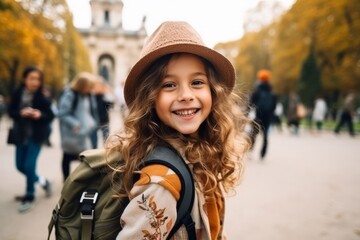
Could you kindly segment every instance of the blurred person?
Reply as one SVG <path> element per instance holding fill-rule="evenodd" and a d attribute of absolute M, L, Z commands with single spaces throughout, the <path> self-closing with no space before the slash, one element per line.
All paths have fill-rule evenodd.
<path fill-rule="evenodd" d="M 98 123 L 98 118 L 96 101 L 92 91 L 96 80 L 95 76 L 87 72 L 81 72 L 74 78 L 70 84 L 70 87 L 65 87 L 61 96 L 58 111 L 58 115 L 60 122 L 60 126 L 61 144 L 63 152 L 62 163 L 62 167 L 64 182 L 70 173 L 70 166 L 71 162 L 78 159 L 80 153 L 85 150 L 92 149 L 91 136 Z"/>
<path fill-rule="evenodd" d="M 15 144 L 16 148 L 15 157 L 17 170 L 26 176 L 26 186 L 25 195 L 15 197 L 15 200 L 22 202 L 17 210 L 20 212 L 25 212 L 29 210 L 34 206 L 35 198 L 35 183 L 39 183 L 46 193 L 47 198 L 52 194 L 50 181 L 36 173 L 37 160 L 43 143 L 46 142 L 49 130 L 48 126 L 54 117 L 51 107 L 51 103 L 47 97 L 43 94 L 44 78 L 42 70 L 35 66 L 29 66 L 23 72 L 21 84 L 11 96 L 11 98 L 8 110 L 9 116 L 13 119 L 14 123 L 13 127 L 16 131 L 17 138 Z"/>
<path fill-rule="evenodd" d="M 322 131 L 323 123 L 325 119 L 327 112 L 327 104 L 323 97 L 320 94 L 315 100 L 314 108 L 312 114 L 312 121 L 315 122 L 316 128 L 316 132 L 319 133 Z"/>
<path fill-rule="evenodd" d="M 278 129 L 280 133 L 281 131 L 282 133 L 282 121 L 284 113 L 284 108 L 283 104 L 279 101 L 278 101 L 275 108 L 272 123 L 272 125 Z"/>
<path fill-rule="evenodd" d="M 334 130 L 335 134 L 339 134 L 340 131 L 343 126 L 346 125 L 348 126 L 348 131 L 350 135 L 351 136 L 355 136 L 355 133 L 353 123 L 353 117 L 355 114 L 355 95 L 352 91 L 345 97 L 339 120 L 338 121 Z"/>
<path fill-rule="evenodd" d="M 54 109 L 55 101 L 52 96 L 51 90 L 47 87 L 45 87 L 44 86 L 43 91 L 44 96 L 48 98 L 48 99 L 51 103 L 51 108 L 53 112 L 55 117 L 57 116 L 57 111 Z M 46 145 L 50 147 L 52 146 L 50 139 L 50 138 L 52 131 L 52 125 L 53 121 L 50 121 L 48 125 L 48 135 L 45 144 Z"/>
<path fill-rule="evenodd" d="M 94 131 L 91 137 L 92 143 L 92 147 L 97 149 L 98 145 L 98 130 L 101 130 L 102 134 L 103 141 L 104 143 L 109 134 L 109 125 L 110 121 L 109 112 L 112 107 L 113 107 L 114 99 L 113 93 L 107 83 L 101 78 L 96 80 L 94 87 L 93 92 L 95 96 L 97 107 L 97 112 L 99 121 L 99 125 L 98 126 Z"/>
<path fill-rule="evenodd" d="M 300 103 L 301 103 L 298 95 L 294 92 L 292 92 L 291 94 L 290 92 L 287 110 L 287 124 L 290 129 L 291 133 L 295 135 L 298 135 L 299 131 L 301 116 L 299 116 L 299 110 L 298 108 Z"/>
<path fill-rule="evenodd" d="M 268 133 L 271 122 L 273 118 L 274 112 L 276 105 L 276 97 L 272 92 L 272 88 L 269 82 L 270 80 L 270 71 L 264 69 L 257 72 L 258 81 L 254 91 L 251 95 L 250 99 L 250 103 L 253 107 L 255 111 L 255 116 L 254 123 L 252 127 L 252 131 L 250 135 L 251 143 L 251 148 L 253 148 L 256 140 L 257 135 L 261 132 L 263 137 L 263 141 L 261 150 L 260 155 L 260 159 L 263 160 L 265 156 L 267 151 L 268 141 Z"/>

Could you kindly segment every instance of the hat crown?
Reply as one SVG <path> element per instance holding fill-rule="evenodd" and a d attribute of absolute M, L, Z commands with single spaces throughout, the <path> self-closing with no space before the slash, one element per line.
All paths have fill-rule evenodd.
<path fill-rule="evenodd" d="M 172 45 L 179 44 L 190 44 L 201 45 L 205 46 L 205 45 L 200 35 L 196 32 L 194 28 L 186 22 L 180 21 L 168 21 L 161 24 L 157 29 L 146 41 L 141 52 L 140 56 L 143 57 L 148 54 L 161 48 Z"/>

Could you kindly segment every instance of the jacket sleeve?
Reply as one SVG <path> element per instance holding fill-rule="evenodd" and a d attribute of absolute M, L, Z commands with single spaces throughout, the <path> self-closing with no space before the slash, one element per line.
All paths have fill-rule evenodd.
<path fill-rule="evenodd" d="M 20 99 L 21 95 L 20 90 L 18 90 L 12 94 L 10 100 L 8 107 L 8 113 L 10 117 L 16 121 L 18 121 L 22 118 L 20 114 Z"/>
<path fill-rule="evenodd" d="M 65 89 L 61 97 L 60 96 L 60 101 L 59 105 L 58 114 L 59 119 L 67 125 L 73 128 L 77 126 L 81 126 L 79 121 L 72 113 L 72 105 L 74 100 L 75 102 L 75 94 L 72 90 L 68 89 Z"/>
<path fill-rule="evenodd" d="M 51 122 L 54 118 L 55 117 L 54 113 L 51 108 L 51 100 L 42 95 L 39 95 L 38 99 L 40 99 L 39 102 L 39 108 L 38 108 L 41 112 L 41 117 L 39 120 L 40 122 L 45 123 Z M 36 108 L 37 108 L 37 106 L 33 106 Z"/>
<path fill-rule="evenodd" d="M 181 185 L 179 179 L 173 171 L 162 165 L 153 165 L 143 168 L 142 170 L 140 178 L 135 184 L 131 192 L 132 198 L 123 213 L 120 220 L 123 230 L 118 234 L 117 239 L 166 239 L 166 237 L 170 232 L 176 220 L 177 214 L 176 205 L 179 197 Z"/>

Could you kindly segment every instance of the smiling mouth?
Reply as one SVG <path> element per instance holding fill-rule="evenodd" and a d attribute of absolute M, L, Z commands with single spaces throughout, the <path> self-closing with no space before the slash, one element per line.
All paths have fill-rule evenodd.
<path fill-rule="evenodd" d="M 180 116 L 189 116 L 194 115 L 197 111 L 198 113 L 199 109 L 189 109 L 185 110 L 181 110 L 175 111 L 173 113 Z"/>

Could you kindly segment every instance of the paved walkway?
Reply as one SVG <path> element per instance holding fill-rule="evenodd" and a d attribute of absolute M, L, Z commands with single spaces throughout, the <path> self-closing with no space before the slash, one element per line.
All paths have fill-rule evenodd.
<path fill-rule="evenodd" d="M 257 159 L 259 144 L 256 145 L 252 160 L 248 160 L 243 182 L 237 189 L 237 195 L 228 199 L 226 222 L 226 229 L 229 240 L 301 240 L 305 239 L 314 240 L 360 240 L 360 137 L 351 138 L 345 134 L 336 137 L 329 132 L 317 137 L 303 131 L 299 137 L 294 137 L 285 132 L 281 134 L 275 131 L 270 133 L 270 142 L 268 155 L 265 161 L 261 162 Z M 37 186 L 37 200 L 35 208 L 30 212 L 23 214 L 17 212 L 18 203 L 14 202 L 14 196 L 23 192 L 25 182 L 23 177 L 16 171 L 14 163 L 14 147 L 6 145 L 5 141 L 7 129 L 7 125 L 1 121 L 0 130 L 0 240 L 39 240 L 46 239 L 47 233 L 47 226 L 51 216 L 52 209 L 56 204 L 62 187 L 61 160 L 61 152 L 59 141 L 58 124 L 54 121 L 54 131 L 52 137 L 53 147 L 44 147 L 38 160 L 38 173 L 51 179 L 54 185 L 54 195 L 49 199 L 45 198 L 45 194 L 41 188 Z M 112 121 L 112 131 L 121 125 L 117 122 Z"/>

